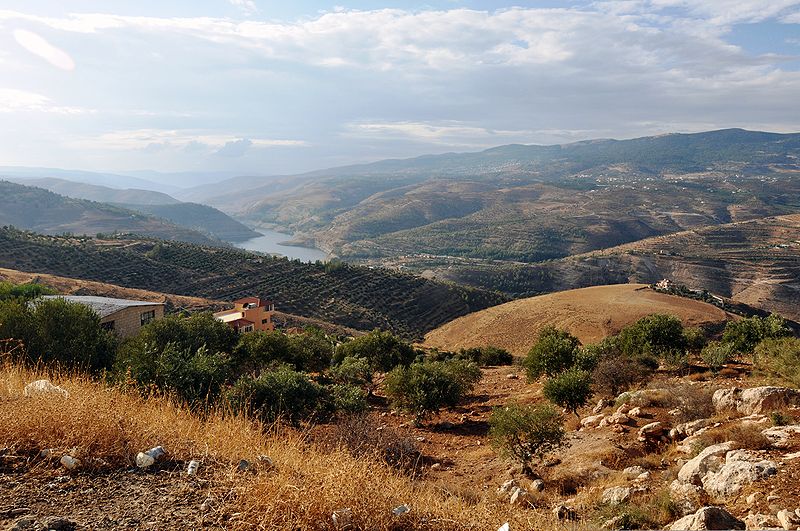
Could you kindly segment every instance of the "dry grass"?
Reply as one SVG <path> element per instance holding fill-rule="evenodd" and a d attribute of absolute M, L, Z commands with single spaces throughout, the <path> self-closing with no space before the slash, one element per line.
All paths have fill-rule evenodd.
<path fill-rule="evenodd" d="M 355 458 L 341 448 L 323 452 L 309 443 L 302 433 L 273 430 L 265 431 L 261 425 L 248 419 L 213 412 L 201 419 L 167 398 L 145 398 L 113 389 L 83 377 L 55 377 L 52 381 L 70 391 L 70 398 L 23 397 L 23 385 L 42 376 L 32 371 L 7 365 L 0 367 L 0 442 L 18 453 L 30 455 L 46 448 L 66 449 L 76 447 L 84 458 L 103 458 L 112 469 L 129 466 L 137 452 L 161 444 L 168 450 L 171 466 L 177 467 L 191 459 L 202 459 L 211 480 L 210 490 L 225 506 L 219 509 L 231 515 L 229 526 L 239 529 L 333 529 L 331 515 L 336 509 L 351 508 L 353 529 L 495 529 L 510 520 L 512 529 L 557 528 L 549 514 L 510 506 L 507 501 L 497 500 L 494 494 L 460 496 L 430 482 L 414 481 L 373 458 Z M 275 465 L 274 469 L 253 475 L 234 473 L 239 459 L 253 459 L 262 454 L 270 455 Z M 391 508 L 407 503 L 412 511 L 401 517 L 393 516 Z M 97 475 L 105 473 L 102 467 L 85 470 L 81 474 Z"/>

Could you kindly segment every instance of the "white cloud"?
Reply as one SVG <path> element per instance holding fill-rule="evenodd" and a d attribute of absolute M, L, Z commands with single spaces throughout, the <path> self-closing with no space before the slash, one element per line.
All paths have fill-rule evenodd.
<path fill-rule="evenodd" d="M 94 113 L 94 110 L 67 106 L 60 106 L 56 104 L 49 98 L 43 95 L 33 92 L 8 88 L 0 88 L 0 113 L 9 113 L 32 112 L 50 113 L 68 115 L 72 115 Z"/>
<path fill-rule="evenodd" d="M 43 59 L 57 68 L 68 71 L 74 70 L 75 64 L 69 54 L 53 45 L 41 36 L 33 32 L 25 30 L 20 29 L 13 31 L 13 35 L 18 44 L 33 54 Z"/>
<path fill-rule="evenodd" d="M 299 140 L 252 138 L 170 129 L 139 129 L 114 131 L 95 136 L 82 138 L 71 143 L 73 147 L 85 149 L 130 150 L 143 150 L 150 151 L 173 150 L 218 152 L 235 151 L 234 147 L 241 148 L 307 147 L 309 143 Z"/>
<path fill-rule="evenodd" d="M 489 146 L 504 142 L 510 139 L 519 139 L 532 136 L 532 132 L 524 130 L 511 131 L 499 130 L 493 130 L 457 122 L 440 123 L 420 122 L 361 122 L 346 125 L 344 134 L 352 137 L 371 138 L 380 138 L 389 140 L 406 139 L 446 146 Z"/>

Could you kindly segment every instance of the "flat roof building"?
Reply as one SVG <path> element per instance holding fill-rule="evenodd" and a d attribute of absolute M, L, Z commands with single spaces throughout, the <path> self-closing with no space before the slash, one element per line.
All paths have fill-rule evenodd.
<path fill-rule="evenodd" d="M 70 302 L 86 305 L 99 315 L 102 328 L 115 332 L 119 337 L 126 337 L 137 334 L 141 327 L 156 319 L 164 318 L 164 303 L 113 298 L 97 296 L 55 295 L 41 297 L 45 299 L 63 299 Z"/>

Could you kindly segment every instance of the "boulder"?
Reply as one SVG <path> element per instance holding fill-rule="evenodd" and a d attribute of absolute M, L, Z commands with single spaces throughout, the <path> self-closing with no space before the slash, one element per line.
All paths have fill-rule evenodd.
<path fill-rule="evenodd" d="M 670 437 L 674 439 L 682 439 L 693 435 L 701 429 L 710 426 L 715 422 L 711 419 L 700 419 L 676 425 L 670 432 Z"/>
<path fill-rule="evenodd" d="M 705 491 L 714 498 L 721 499 L 729 498 L 739 493 L 747 486 L 754 482 L 765 479 L 777 473 L 777 467 L 774 462 L 765 460 L 754 461 L 747 451 L 734 451 L 728 453 L 725 464 L 716 471 L 709 471 L 702 479 L 702 484 Z"/>
<path fill-rule="evenodd" d="M 647 473 L 646 469 L 640 466 L 632 466 L 626 468 L 622 471 L 625 478 L 630 480 L 635 479 L 642 475 L 642 474 Z"/>
<path fill-rule="evenodd" d="M 698 485 L 702 485 L 702 479 L 708 471 L 718 469 L 723 463 L 721 456 L 733 449 L 734 443 L 730 441 L 707 447 L 696 456 L 681 467 L 678 473 L 678 479 L 683 482 Z"/>
<path fill-rule="evenodd" d="M 605 489 L 602 495 L 602 502 L 611 505 L 617 505 L 629 501 L 633 493 L 633 489 L 630 487 L 620 487 L 619 486 Z"/>
<path fill-rule="evenodd" d="M 613 402 L 605 399 L 600 399 L 593 409 L 592 412 L 594 414 L 598 414 L 604 409 L 609 406 L 613 404 Z"/>
<path fill-rule="evenodd" d="M 23 393 L 25 397 L 44 396 L 49 396 L 65 398 L 69 397 L 68 391 L 58 386 L 53 385 L 49 380 L 44 379 L 31 382 L 24 387 Z"/>
<path fill-rule="evenodd" d="M 641 427 L 638 432 L 638 441 L 643 442 L 650 442 L 659 440 L 664 434 L 667 428 L 665 424 L 661 422 L 652 422 Z"/>
<path fill-rule="evenodd" d="M 670 485 L 669 489 L 671 497 L 677 509 L 681 515 L 687 515 L 695 513 L 703 504 L 705 498 L 705 494 L 701 487 L 689 483 L 685 483 L 675 479 Z"/>
<path fill-rule="evenodd" d="M 745 523 L 741 520 L 737 519 L 722 507 L 708 506 L 700 509 L 695 513 L 684 517 L 672 524 L 669 529 L 674 531 L 687 530 L 742 530 L 746 529 Z"/>
<path fill-rule="evenodd" d="M 800 446 L 800 425 L 790 425 L 788 426 L 777 426 L 765 429 L 762 433 L 770 442 L 774 447 L 782 449 L 790 449 L 796 446 Z"/>
<path fill-rule="evenodd" d="M 632 408 L 626 413 L 629 417 L 634 418 L 640 418 L 644 416 L 644 414 L 641 408 L 642 407 L 636 407 Z"/>
<path fill-rule="evenodd" d="M 621 412 L 619 410 L 611 415 L 606 417 L 599 423 L 599 427 L 602 427 L 610 425 L 622 425 L 626 424 L 630 422 L 630 418 L 626 414 Z"/>
<path fill-rule="evenodd" d="M 581 427 L 586 428 L 593 428 L 598 426 L 606 416 L 602 414 L 597 415 L 593 415 L 585 418 L 581 420 Z"/>
<path fill-rule="evenodd" d="M 712 398 L 713 403 L 717 411 L 736 410 L 746 415 L 759 414 L 800 404 L 800 390 L 783 387 L 763 386 L 744 389 L 738 388 L 720 389 L 715 392 Z"/>

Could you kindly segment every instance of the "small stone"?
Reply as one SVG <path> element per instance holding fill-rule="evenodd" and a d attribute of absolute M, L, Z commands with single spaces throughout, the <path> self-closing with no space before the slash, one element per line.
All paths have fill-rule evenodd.
<path fill-rule="evenodd" d="M 794 511 L 784 509 L 777 513 L 777 519 L 781 526 L 786 530 L 793 530 L 797 528 L 800 523 L 800 518 L 796 515 Z"/>
<path fill-rule="evenodd" d="M 407 513 L 410 511 L 410 507 L 405 504 L 392 508 L 392 512 L 394 516 L 402 516 L 402 515 Z"/>
<path fill-rule="evenodd" d="M 430 466 L 431 471 L 432 470 L 440 470 L 442 467 L 441 463 L 435 463 Z"/>
<path fill-rule="evenodd" d="M 672 524 L 669 529 L 674 531 L 693 530 L 742 530 L 746 529 L 745 523 L 731 515 L 728 511 L 721 507 L 708 506 L 700 509 L 695 513 L 684 517 Z"/>
<path fill-rule="evenodd" d="M 555 507 L 552 512 L 557 519 L 562 520 L 577 521 L 578 517 L 577 513 L 574 509 L 570 508 L 565 505 L 560 505 Z"/>
<path fill-rule="evenodd" d="M 511 492 L 515 487 L 518 487 L 518 482 L 514 479 L 509 479 L 502 484 L 498 489 L 498 494 L 503 494 Z"/>
<path fill-rule="evenodd" d="M 634 407 L 628 411 L 627 415 L 632 418 L 641 418 L 643 415 L 641 407 Z"/>
<path fill-rule="evenodd" d="M 531 486 L 532 490 L 539 492 L 543 491 L 545 487 L 545 482 L 541 479 L 536 479 L 532 481 Z"/>
<path fill-rule="evenodd" d="M 510 526 L 509 522 L 505 522 L 497 531 L 510 531 Z"/>
<path fill-rule="evenodd" d="M 523 506 L 528 504 L 528 493 L 523 489 L 516 487 L 512 492 L 510 499 L 510 503 L 513 505 L 523 505 Z"/>
<path fill-rule="evenodd" d="M 68 470 L 75 470 L 81 466 L 81 461 L 69 455 L 64 455 L 60 460 L 61 465 L 65 467 Z"/>
<path fill-rule="evenodd" d="M 610 487 L 612 488 L 605 489 L 602 495 L 602 502 L 611 505 L 617 505 L 629 501 L 634 490 L 629 487 Z"/>
<path fill-rule="evenodd" d="M 69 398 L 69 393 L 64 389 L 54 385 L 48 380 L 42 379 L 29 383 L 24 387 L 23 394 L 25 397 L 44 396 L 50 396 L 62 398 Z"/>
<path fill-rule="evenodd" d="M 510 373 L 506 375 L 506 379 L 513 380 L 515 380 L 519 378 L 519 376 L 515 373 Z"/>
<path fill-rule="evenodd" d="M 776 495 L 768 495 L 766 499 L 768 503 L 771 503 L 777 501 L 781 499 L 781 497 Z"/>
<path fill-rule="evenodd" d="M 628 479 L 633 479 L 646 472 L 646 469 L 640 466 L 633 466 L 625 468 L 622 472 L 625 478 Z"/>
<path fill-rule="evenodd" d="M 237 467 L 237 471 L 242 472 L 248 471 L 251 467 L 251 465 L 249 461 L 245 459 L 242 459 L 238 462 Z"/>
<path fill-rule="evenodd" d="M 342 508 L 334 511 L 332 515 L 333 524 L 335 528 L 339 529 L 343 529 L 349 527 L 352 523 L 352 512 L 350 508 Z"/>
<path fill-rule="evenodd" d="M 749 506 L 752 506 L 756 504 L 758 499 L 758 492 L 754 492 L 752 493 L 746 497 L 746 501 Z"/>

